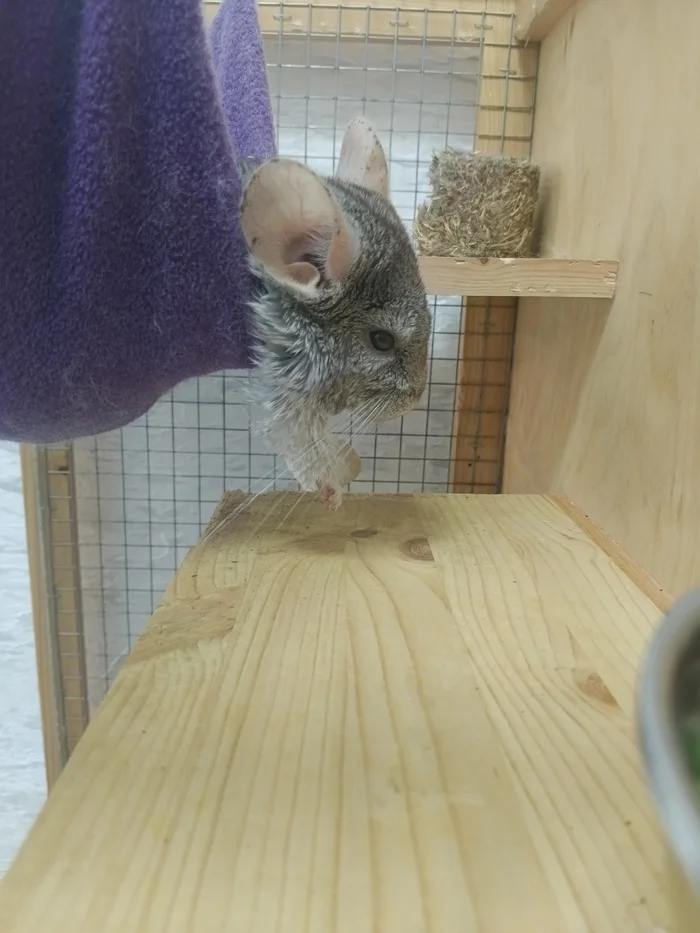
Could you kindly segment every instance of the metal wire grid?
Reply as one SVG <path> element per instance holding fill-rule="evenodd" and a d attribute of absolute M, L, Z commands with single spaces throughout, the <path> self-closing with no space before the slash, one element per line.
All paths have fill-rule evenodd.
<path fill-rule="evenodd" d="M 47 477 L 43 532 L 53 570 L 50 585 L 58 658 L 53 680 L 63 701 L 63 715 L 74 719 L 66 745 L 68 754 L 189 548 L 196 541 L 225 489 L 297 488 L 261 440 L 250 430 L 244 374 L 225 372 L 181 384 L 136 423 L 111 434 L 49 449 L 42 468 Z M 508 107 L 509 83 L 534 80 L 536 67 L 523 77 L 512 70 L 513 14 L 330 5 L 260 3 L 260 10 L 280 154 L 302 160 L 324 174 L 334 170 L 345 124 L 360 112 L 369 114 L 384 143 L 390 163 L 391 196 L 404 221 L 411 223 L 417 206 L 429 192 L 427 170 L 433 151 L 449 145 L 471 150 L 477 141 L 493 150 L 529 152 L 533 107 Z M 460 297 L 431 299 L 434 323 L 429 384 L 418 408 L 372 435 L 352 435 L 352 444 L 363 458 L 363 472 L 350 489 L 389 492 L 426 491 L 495 491 L 500 476 L 514 318 L 514 304 L 483 299 L 465 316 Z M 506 65 L 491 74 L 486 61 L 494 48 Z M 497 89 L 493 106 L 482 92 L 486 79 Z M 490 120 L 479 128 L 477 103 Z M 52 477 L 59 477 L 66 488 L 51 490 Z"/>

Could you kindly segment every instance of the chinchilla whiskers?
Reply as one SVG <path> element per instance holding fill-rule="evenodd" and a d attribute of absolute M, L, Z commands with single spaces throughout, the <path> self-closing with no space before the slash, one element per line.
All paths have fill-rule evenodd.
<path fill-rule="evenodd" d="M 302 451 L 296 451 L 292 448 L 295 463 L 294 467 L 288 455 L 288 462 L 293 473 L 301 473 L 308 469 L 320 474 L 324 472 L 331 478 L 332 472 L 345 448 L 345 443 L 339 438 L 344 438 L 348 432 L 352 435 L 363 433 L 367 427 L 375 421 L 379 405 L 373 402 L 368 402 L 357 411 L 352 413 L 343 424 L 333 426 L 330 430 L 326 429 L 317 437 L 309 442 Z"/>
<path fill-rule="evenodd" d="M 274 499 L 270 507 L 267 511 L 255 525 L 246 540 L 246 546 L 258 534 L 267 523 L 271 516 L 279 511 L 283 504 L 287 502 L 290 495 L 294 495 L 294 501 L 274 531 L 276 532 L 280 531 L 295 509 L 298 505 L 305 497 L 309 497 L 307 505 L 310 505 L 314 500 L 310 490 L 303 489 L 298 492 L 291 490 L 285 490 L 279 497 Z"/>
<path fill-rule="evenodd" d="M 277 497 L 273 497 L 271 504 L 262 517 L 255 523 L 245 541 L 243 547 L 247 548 L 252 540 L 266 524 L 270 517 L 278 510 L 289 494 L 289 490 L 282 492 L 281 496 Z"/>
<path fill-rule="evenodd" d="M 274 499 L 270 507 L 252 529 L 246 541 L 246 545 L 264 528 L 272 515 L 276 514 L 292 490 L 285 490 L 280 497 Z M 326 458 L 328 448 L 324 446 L 326 438 L 320 438 L 306 446 L 316 447 L 317 452 L 311 451 L 311 454 L 305 454 L 311 463 L 318 465 L 320 458 Z M 275 530 L 279 531 L 296 506 L 307 493 L 312 491 L 302 489 L 296 496 L 294 503 Z M 327 457 L 326 469 L 330 472 L 340 454 L 339 448 L 334 458 Z M 300 469 L 300 465 L 292 460 L 291 471 L 295 472 Z"/>
<path fill-rule="evenodd" d="M 317 435 L 312 435 L 310 439 L 297 450 L 287 455 L 288 468 L 276 474 L 276 465 L 259 479 L 262 482 L 271 477 L 261 488 L 247 497 L 230 513 L 208 532 L 202 540 L 207 541 L 254 502 L 258 497 L 268 491 L 281 476 L 288 472 L 298 472 L 306 461 L 317 462 L 322 451 L 329 470 L 335 465 L 342 449 L 339 445 L 333 445 L 329 439 L 333 434 L 344 434 L 350 429 L 352 434 L 361 434 L 371 423 L 376 422 L 383 404 L 369 401 L 355 411 L 347 413 L 340 423 L 333 426 L 329 429 L 327 425 L 323 425 L 325 430 Z M 278 504 L 280 500 L 276 499 L 273 505 Z M 352 425 L 353 419 L 357 419 L 357 423 Z"/>
<path fill-rule="evenodd" d="M 290 517 L 292 513 L 301 502 L 308 494 L 307 491 L 302 491 L 298 494 L 297 494 L 291 507 L 283 517 L 281 521 L 275 530 L 280 531 L 285 523 Z"/>
<path fill-rule="evenodd" d="M 273 466 L 260 480 L 264 482 L 271 476 L 272 478 L 260 489 L 246 497 L 242 502 L 211 529 L 207 533 L 202 539 L 202 544 L 209 540 L 239 515 L 242 511 L 248 507 L 261 495 L 268 491 L 285 473 L 290 472 L 302 465 L 305 458 L 310 457 L 318 446 L 326 443 L 332 432 L 328 431 L 325 434 L 315 437 L 305 444 L 296 452 L 295 456 L 288 459 L 288 466 L 280 473 L 276 473 L 277 466 Z M 380 408 L 376 403 L 372 409 L 372 403 L 366 403 L 358 411 L 348 414 L 339 425 L 334 427 L 334 432 L 343 433 L 347 431 L 353 418 L 360 418 L 360 424 L 364 427 L 371 423 L 375 408 Z M 340 453 L 339 448 L 331 465 L 335 463 Z M 358 428 L 353 428 L 353 433 L 362 433 Z"/>
<path fill-rule="evenodd" d="M 362 424 L 369 423 L 377 405 L 373 402 L 367 402 L 356 412 L 347 412 L 340 423 L 335 425 L 329 425 L 327 420 L 320 421 L 315 419 L 307 422 L 302 422 L 301 426 L 285 426 L 280 429 L 283 438 L 280 442 L 287 450 L 287 462 L 301 464 L 303 457 L 314 454 L 319 455 L 325 451 L 336 451 L 336 446 L 330 438 L 339 435 L 344 436 L 352 427 L 353 419 L 359 418 Z M 298 446 L 300 437 L 305 439 L 302 445 Z M 352 433 L 359 433 L 356 427 Z"/>

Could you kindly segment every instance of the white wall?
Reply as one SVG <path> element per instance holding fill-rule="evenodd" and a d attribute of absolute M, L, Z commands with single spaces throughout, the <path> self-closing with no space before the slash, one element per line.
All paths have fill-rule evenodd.
<path fill-rule="evenodd" d="M 18 447 L 0 441 L 0 876 L 4 874 L 42 804 L 46 794 L 45 772 L 27 561 L 23 501 Z"/>

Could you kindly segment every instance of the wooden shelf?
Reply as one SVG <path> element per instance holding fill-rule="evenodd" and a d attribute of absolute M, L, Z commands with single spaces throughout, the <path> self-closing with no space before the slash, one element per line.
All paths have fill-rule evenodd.
<path fill-rule="evenodd" d="M 510 11 L 485 9 L 483 4 L 462 0 L 446 5 L 443 0 L 406 0 L 396 7 L 386 0 L 327 0 L 312 3 L 294 0 L 280 4 L 271 0 L 258 0 L 258 11 L 262 35 L 265 39 L 280 40 L 338 40 L 357 42 L 373 39 L 418 45 L 426 41 L 470 45 L 478 59 L 479 44 L 483 44 L 483 27 L 490 31 L 502 22 L 510 28 Z M 220 5 L 219 0 L 201 0 L 205 22 L 211 23 Z"/>
<path fill-rule="evenodd" d="M 579 260 L 542 258 L 520 259 L 487 259 L 471 258 L 459 259 L 420 256 L 419 262 L 426 289 L 432 295 L 506 297 L 598 298 L 609 299 L 614 296 L 619 262 L 611 260 Z"/>
<path fill-rule="evenodd" d="M 539 496 L 349 496 L 336 514 L 307 499 L 297 509 L 292 494 L 264 496 L 230 519 L 242 496 L 230 494 L 213 521 L 218 531 L 192 550 L 51 793 L 47 805 L 0 888 L 0 930 L 16 933 L 96 933 L 271 932 L 491 933 L 521 929 L 631 931 L 669 928 L 659 880 L 663 857 L 640 769 L 632 722 L 639 660 L 660 613 L 661 594 L 569 506 Z"/>
<path fill-rule="evenodd" d="M 515 0 L 516 22 L 515 36 L 520 40 L 541 41 L 549 34 L 559 19 L 575 5 L 576 0 Z"/>

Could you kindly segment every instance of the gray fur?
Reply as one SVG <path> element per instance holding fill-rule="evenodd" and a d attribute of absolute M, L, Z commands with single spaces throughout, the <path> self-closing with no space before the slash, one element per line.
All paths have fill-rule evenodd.
<path fill-rule="evenodd" d="M 328 418 L 344 411 L 371 415 L 374 423 L 397 417 L 413 407 L 422 395 L 426 382 L 431 319 L 417 259 L 405 227 L 392 205 L 380 195 L 360 186 L 332 178 L 323 180 L 340 205 L 359 240 L 358 255 L 348 275 L 341 282 L 325 283 L 317 299 L 306 301 L 268 275 L 262 265 L 253 259 L 252 268 L 260 283 L 260 296 L 251 304 L 256 361 L 255 398 L 264 410 L 265 428 L 277 450 L 285 453 L 290 467 L 304 489 L 313 489 L 342 482 L 334 473 L 334 457 L 338 447 L 326 439 Z M 386 329 L 396 337 L 396 350 L 380 354 L 369 342 L 369 331 Z"/>

